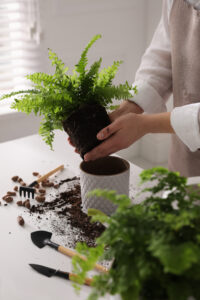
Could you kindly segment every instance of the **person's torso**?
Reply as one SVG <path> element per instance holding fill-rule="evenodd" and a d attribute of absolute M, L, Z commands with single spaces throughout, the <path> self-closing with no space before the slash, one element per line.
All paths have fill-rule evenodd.
<path fill-rule="evenodd" d="M 174 0 L 172 6 L 170 14 L 169 23 L 171 47 L 172 69 L 172 80 L 174 103 L 174 107 L 200 102 L 200 10 L 195 6 L 196 2 L 192 1 L 192 4 L 185 0 Z M 188 177 L 191 176 L 200 176 L 200 151 L 192 152 L 189 149 L 176 135 L 172 135 L 172 148 L 169 161 L 169 168 L 175 171 L 179 171 L 183 175 Z"/>

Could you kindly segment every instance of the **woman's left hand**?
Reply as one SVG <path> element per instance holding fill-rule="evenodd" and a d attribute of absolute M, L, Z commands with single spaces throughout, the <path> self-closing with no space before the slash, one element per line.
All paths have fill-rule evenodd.
<path fill-rule="evenodd" d="M 84 156 L 84 160 L 87 161 L 94 160 L 98 158 L 104 157 L 118 151 L 128 147 L 139 139 L 146 134 L 151 133 L 166 133 L 175 134 L 174 130 L 172 126 L 170 117 L 171 113 L 167 112 L 158 114 L 139 114 L 130 112 L 117 118 L 108 126 L 103 129 L 97 134 L 97 138 L 104 141 L 100 145 L 93 149 Z"/>
<path fill-rule="evenodd" d="M 96 147 L 86 154 L 85 153 L 84 160 L 87 161 L 94 160 L 98 158 L 104 157 L 123 149 L 128 147 L 139 139 L 145 134 L 145 129 L 144 131 L 145 126 L 143 126 L 143 116 L 135 113 L 128 113 L 123 115 L 115 120 L 108 126 L 101 130 L 97 135 L 97 139 L 104 141 L 100 145 Z"/>

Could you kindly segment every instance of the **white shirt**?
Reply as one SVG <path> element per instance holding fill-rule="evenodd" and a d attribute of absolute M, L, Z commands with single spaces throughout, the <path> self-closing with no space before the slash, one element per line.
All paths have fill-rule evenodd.
<path fill-rule="evenodd" d="M 170 47 L 169 24 L 169 17 L 172 6 L 174 0 L 164 0 L 164 7 L 160 22 L 155 32 L 151 43 L 144 54 L 139 68 L 136 74 L 134 85 L 136 85 L 138 89 L 138 93 L 132 100 L 140 106 L 146 113 L 158 113 L 167 111 L 166 102 L 170 96 L 169 89 L 169 82 L 172 82 L 167 78 L 171 77 L 171 62 L 170 58 L 171 52 Z M 200 148 L 200 133 L 198 116 L 200 109 L 200 103 L 196 103 L 174 108 L 171 113 L 171 124 L 176 134 L 191 151 L 195 151 Z M 186 0 L 197 9 L 200 9 L 200 0 Z M 163 86 L 167 91 L 163 97 L 159 94 L 159 90 L 163 90 Z M 163 54 L 165 58 L 163 61 Z"/>

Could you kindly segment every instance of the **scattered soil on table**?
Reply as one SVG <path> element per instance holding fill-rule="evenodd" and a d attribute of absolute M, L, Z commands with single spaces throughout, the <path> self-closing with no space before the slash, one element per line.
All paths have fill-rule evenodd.
<path fill-rule="evenodd" d="M 76 176 L 69 178 L 63 179 L 59 181 L 58 178 L 53 181 L 46 180 L 45 182 L 42 182 L 44 187 L 39 186 L 36 192 L 35 199 L 27 199 L 23 202 L 22 199 L 16 199 L 15 204 L 21 209 L 27 209 L 22 214 L 26 219 L 29 218 L 29 222 L 34 224 L 37 229 L 47 230 L 52 232 L 60 242 L 60 244 L 71 248 L 75 248 L 77 242 L 84 242 L 88 244 L 88 246 L 95 246 L 95 239 L 100 236 L 105 229 L 105 227 L 100 223 L 91 223 L 91 218 L 82 211 L 82 206 L 80 186 L 80 178 Z M 18 194 L 19 186 L 14 187 L 14 192 L 9 191 L 2 199 L 6 202 L 3 206 L 13 205 L 14 201 L 12 196 Z M 11 178 L 12 180 L 20 185 L 23 183 L 23 179 L 16 175 Z M 18 215 L 18 223 L 23 226 L 23 217 Z M 33 176 L 38 176 L 39 172 L 34 172 Z M 47 189 L 51 188 L 51 190 Z"/>
<path fill-rule="evenodd" d="M 70 226 L 79 230 L 78 237 L 76 234 L 76 242 L 80 241 L 84 241 L 90 246 L 95 246 L 95 239 L 101 235 L 105 228 L 102 224 L 98 223 L 90 223 L 91 218 L 82 212 L 81 202 L 80 183 L 78 182 L 69 190 L 62 192 L 49 202 L 45 202 L 37 205 L 33 205 L 30 210 L 30 214 L 39 213 L 38 219 L 40 219 L 42 215 L 50 211 L 54 213 L 58 216 L 61 221 L 58 223 L 62 224 L 62 221 L 67 221 L 67 224 L 72 225 Z M 55 230 L 59 234 L 65 234 L 65 228 L 57 225 L 59 224 L 54 223 L 53 226 Z M 70 179 L 68 178 L 59 182 L 59 185 L 68 182 L 75 180 L 77 181 L 77 177 L 75 177 Z"/>

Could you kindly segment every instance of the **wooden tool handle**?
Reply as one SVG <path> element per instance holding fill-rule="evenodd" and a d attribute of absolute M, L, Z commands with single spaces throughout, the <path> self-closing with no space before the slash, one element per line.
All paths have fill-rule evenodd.
<path fill-rule="evenodd" d="M 54 169 L 41 177 L 37 180 L 38 183 L 42 182 L 44 180 L 49 177 L 53 174 L 60 170 L 64 169 L 64 165 L 60 165 L 60 166 Z"/>
<path fill-rule="evenodd" d="M 75 274 L 69 273 L 69 279 L 72 281 L 76 282 L 77 275 Z M 91 286 L 91 284 L 93 280 L 90 278 L 85 278 L 85 280 L 84 284 L 90 286 Z"/>
<path fill-rule="evenodd" d="M 78 254 L 74 251 L 70 249 L 66 248 L 62 246 L 59 246 L 58 249 L 58 251 L 62 253 L 63 254 L 68 255 L 66 256 L 72 257 L 76 255 L 78 255 L 82 260 L 86 260 L 87 259 L 83 256 Z M 99 271 L 106 273 L 108 272 L 108 269 L 102 266 L 103 265 L 95 264 L 95 269 L 97 269 Z"/>

